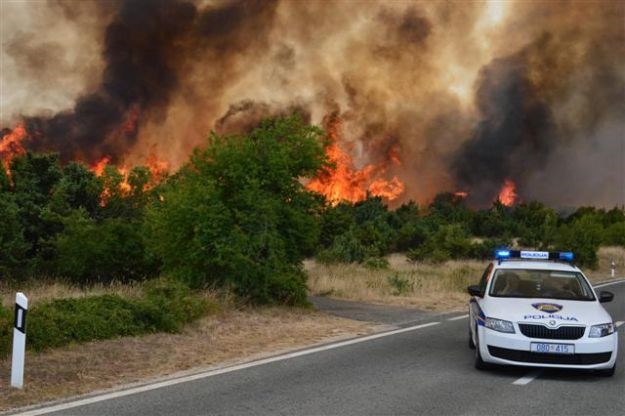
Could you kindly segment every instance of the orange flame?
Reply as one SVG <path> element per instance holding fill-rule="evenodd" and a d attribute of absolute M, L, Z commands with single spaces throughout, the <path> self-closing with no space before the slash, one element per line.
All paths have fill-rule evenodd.
<path fill-rule="evenodd" d="M 369 191 L 372 195 L 381 197 L 385 198 L 389 200 L 393 200 L 397 198 L 403 192 L 405 188 L 404 183 L 399 180 L 395 175 L 390 182 L 383 179 L 377 179 L 372 182 L 369 186 Z"/>
<path fill-rule="evenodd" d="M 159 159 L 156 155 L 152 154 L 146 158 L 145 163 L 151 174 L 150 182 L 146 185 L 144 190 L 147 190 L 151 188 L 166 177 L 169 171 L 169 165 L 166 161 Z M 131 192 L 132 188 L 129 182 L 129 168 L 123 165 L 116 168 L 118 173 L 122 175 L 122 180 L 119 185 L 119 189 L 123 195 L 127 195 Z M 104 156 L 97 162 L 90 167 L 91 171 L 98 177 L 102 176 L 106 167 L 110 162 L 110 157 Z M 105 189 L 101 195 L 102 203 L 104 206 L 111 193 L 109 189 Z"/>
<path fill-rule="evenodd" d="M 128 181 L 128 169 L 124 167 L 116 167 L 117 171 L 122 175 L 122 180 L 119 186 L 119 190 L 121 193 L 126 195 L 130 193 L 131 187 Z M 95 175 L 99 177 L 103 175 L 105 168 L 109 165 L 110 159 L 107 155 L 106 157 L 101 158 L 98 162 L 91 166 L 91 170 Z M 108 187 L 105 187 L 100 196 L 100 205 L 105 206 L 112 193 Z"/>
<path fill-rule="evenodd" d="M 498 195 L 498 199 L 502 204 L 506 206 L 510 206 L 514 205 L 518 198 L 516 191 L 516 186 L 514 182 L 509 179 L 505 179 L 504 184 Z"/>
<path fill-rule="evenodd" d="M 154 183 L 160 182 L 168 174 L 170 166 L 168 162 L 158 158 L 155 153 L 151 153 L 145 160 L 145 164 L 150 171 L 151 175 L 151 182 Z"/>
<path fill-rule="evenodd" d="M 124 167 L 120 167 L 119 166 L 118 171 L 122 176 L 123 177 L 122 181 L 119 186 L 122 193 L 122 194 L 126 194 L 130 193 L 131 189 L 132 189 L 128 181 L 129 172 L 128 168 Z"/>
<path fill-rule="evenodd" d="M 95 175 L 99 177 L 103 174 L 105 167 L 109 164 L 110 160 L 110 158 L 106 156 L 105 156 L 96 163 L 95 164 L 91 166 L 91 169 Z"/>
<path fill-rule="evenodd" d="M 8 170 L 8 166 L 13 158 L 18 155 L 24 154 L 26 152 L 22 144 L 23 139 L 27 136 L 27 132 L 23 124 L 19 123 L 12 131 L 4 135 L 0 140 L 0 160 Z"/>
<path fill-rule="evenodd" d="M 307 188 L 323 195 L 331 204 L 335 205 L 342 201 L 357 202 L 365 199 L 368 193 L 374 196 L 379 196 L 389 200 L 393 200 L 403 193 L 405 188 L 404 183 L 395 176 L 390 181 L 378 176 L 385 174 L 387 164 L 375 165 L 367 165 L 359 171 L 354 168 L 352 158 L 340 148 L 337 142 L 339 137 L 340 121 L 337 117 L 330 121 L 328 128 L 328 135 L 330 142 L 326 149 L 326 156 L 333 166 L 327 168 L 320 173 L 307 184 Z M 392 147 L 388 153 L 389 160 L 395 164 L 401 164 L 397 151 Z"/>

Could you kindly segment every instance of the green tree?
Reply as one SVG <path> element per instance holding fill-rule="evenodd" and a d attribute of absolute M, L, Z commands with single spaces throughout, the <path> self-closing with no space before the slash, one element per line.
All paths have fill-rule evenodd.
<path fill-rule="evenodd" d="M 10 168 L 13 185 L 12 191 L 15 202 L 19 208 L 19 216 L 23 229 L 24 238 L 29 247 L 27 254 L 31 260 L 31 264 L 45 263 L 54 257 L 54 252 L 50 243 L 51 239 L 59 229 L 59 222 L 43 214 L 48 207 L 52 191 L 63 175 L 57 154 L 39 154 L 27 153 L 12 160 Z"/>
<path fill-rule="evenodd" d="M 434 233 L 429 236 L 423 245 L 408 252 L 408 258 L 413 261 L 422 260 L 430 260 L 436 262 L 440 262 L 452 259 L 456 259 L 469 257 L 472 253 L 472 247 L 466 229 L 460 224 L 451 224 L 442 226 Z"/>
<path fill-rule="evenodd" d="M 354 213 L 353 204 L 346 202 L 342 202 L 334 206 L 327 204 L 322 211 L 320 218 L 320 233 L 319 242 L 320 246 L 326 248 L 332 245 L 336 237 L 345 233 L 356 225 Z"/>
<path fill-rule="evenodd" d="M 625 247 L 625 221 L 621 222 L 616 222 L 611 224 L 605 229 L 604 233 L 603 244 L 608 245 L 617 245 Z"/>
<path fill-rule="evenodd" d="M 546 249 L 554 243 L 554 239 L 557 233 L 557 228 L 559 219 L 557 213 L 552 209 L 545 206 L 541 203 L 535 201 L 525 204 L 521 204 L 514 209 L 512 216 L 517 225 L 518 230 L 517 234 L 520 239 L 520 244 L 527 247 Z"/>
<path fill-rule="evenodd" d="M 158 261 L 147 251 L 143 237 L 141 224 L 121 218 L 109 218 L 99 222 L 89 217 L 85 210 L 81 209 L 73 211 L 71 215 L 64 220 L 65 229 L 54 239 L 57 254 L 56 265 L 57 273 L 61 276 L 69 278 L 77 283 L 84 284 L 96 282 L 108 283 L 112 281 L 135 281 L 154 276 L 158 273 Z"/>
<path fill-rule="evenodd" d="M 597 251 L 602 241 L 603 230 L 601 225 L 593 214 L 587 214 L 577 218 L 570 224 L 564 224 L 560 226 L 556 242 L 559 250 L 574 251 L 576 258 L 576 262 L 582 266 L 596 268 L 598 263 Z"/>
<path fill-rule="evenodd" d="M 23 230 L 19 216 L 19 209 L 13 200 L 12 195 L 0 191 L 0 220 L 0 277 L 25 277 L 17 274 L 23 266 L 26 259 L 26 253 L 28 246 L 25 241 L 23 235 Z"/>
<path fill-rule="evenodd" d="M 146 229 L 151 249 L 162 258 L 165 272 L 178 277 L 195 286 L 230 286 L 241 296 L 258 303 L 279 302 L 294 304 L 305 302 L 305 275 L 302 270 L 302 260 L 307 253 L 313 250 L 319 235 L 318 223 L 314 215 L 318 210 L 318 199 L 303 187 L 300 178 L 314 175 L 324 162 L 322 133 L 318 128 L 305 125 L 299 115 L 263 121 L 260 126 L 247 135 L 226 137 L 212 134 L 208 147 L 194 152 L 190 162 L 159 191 L 161 198 L 148 209 Z"/>
<path fill-rule="evenodd" d="M 10 190 L 11 186 L 10 180 L 5 170 L 5 166 L 1 161 L 0 163 L 0 193 L 4 192 L 8 192 Z"/>
<path fill-rule="evenodd" d="M 55 186 L 52 193 L 50 204 L 50 209 L 61 216 L 67 215 L 73 210 L 78 209 L 82 209 L 86 211 L 90 217 L 95 218 L 100 207 L 100 200 L 103 190 L 103 184 L 96 175 L 81 163 L 69 162 L 63 169 L 63 176 Z"/>
<path fill-rule="evenodd" d="M 447 192 L 438 194 L 437 193 L 429 207 L 429 215 L 436 218 L 441 223 L 468 223 L 471 221 L 472 213 L 465 205 L 465 200 L 462 196 Z"/>

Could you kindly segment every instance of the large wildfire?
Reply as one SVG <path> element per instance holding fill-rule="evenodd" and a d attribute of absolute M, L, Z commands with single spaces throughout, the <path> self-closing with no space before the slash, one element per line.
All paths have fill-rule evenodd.
<path fill-rule="evenodd" d="M 1 67 L 0 156 L 6 170 L 12 158 L 28 151 L 58 151 L 63 162 L 82 161 L 100 176 L 107 165 L 116 165 L 126 180 L 131 167 L 147 164 L 156 178 L 183 165 L 194 147 L 203 145 L 210 129 L 222 133 L 246 132 L 263 118 L 296 111 L 327 130 L 329 166 L 305 186 L 324 195 L 330 203 L 362 200 L 368 195 L 380 196 L 394 205 L 407 201 L 427 202 L 440 192 L 455 192 L 473 206 L 485 207 L 497 200 L 505 205 L 536 199 L 554 206 L 591 205 L 611 206 L 625 202 L 625 2 L 506 1 L 488 0 L 477 2 L 362 2 L 355 8 L 352 1 L 204 0 L 140 0 L 92 1 L 52 0 L 45 2 L 2 2 L 0 19 Z"/>

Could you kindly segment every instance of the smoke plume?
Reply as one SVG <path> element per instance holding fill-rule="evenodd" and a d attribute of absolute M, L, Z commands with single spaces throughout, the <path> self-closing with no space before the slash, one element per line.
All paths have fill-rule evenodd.
<path fill-rule="evenodd" d="M 1 127 L 25 126 L 24 146 L 29 150 L 59 152 L 63 161 L 81 160 L 92 165 L 105 158 L 119 164 L 134 165 L 155 157 L 174 169 L 183 164 L 194 146 L 203 145 L 210 130 L 231 133 L 249 130 L 263 118 L 298 111 L 319 125 L 331 115 L 341 124 L 336 146 L 349 155 L 352 172 L 361 176 L 370 171 L 378 175 L 362 182 L 398 181 L 405 185 L 397 203 L 411 199 L 427 203 L 437 192 L 466 192 L 470 205 L 489 206 L 507 180 L 513 182 L 521 200 L 537 199 L 556 206 L 587 204 L 609 206 L 625 204 L 625 5 L 621 2 L 518 1 L 450 2 L 358 2 L 346 1 L 162 0 L 72 1 L 52 0 L 45 2 L 6 2 L 1 5 Z"/>

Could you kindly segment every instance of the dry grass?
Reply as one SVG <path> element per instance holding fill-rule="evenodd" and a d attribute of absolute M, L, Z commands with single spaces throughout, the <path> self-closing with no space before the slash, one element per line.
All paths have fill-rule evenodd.
<path fill-rule="evenodd" d="M 69 298 L 75 298 L 108 294 L 117 294 L 124 297 L 131 297 L 138 296 L 141 292 L 142 284 L 131 284 L 113 283 L 109 285 L 94 285 L 83 288 L 59 281 L 43 280 L 39 281 L 33 280 L 20 283 L 14 283 L 10 285 L 0 281 L 0 302 L 5 305 L 13 304 L 15 300 L 15 292 L 20 291 L 24 292 L 29 299 L 29 306 L 54 299 Z"/>
<path fill-rule="evenodd" d="M 337 298 L 376 303 L 409 306 L 425 310 L 445 311 L 465 309 L 467 300 L 466 289 L 468 285 L 477 283 L 485 267 L 485 262 L 475 261 L 451 261 L 441 264 L 409 263 L 404 255 L 395 254 L 388 256 L 389 268 L 372 270 L 356 264 L 323 265 L 313 260 L 304 263 L 309 276 L 308 284 L 313 295 L 329 295 Z"/>
<path fill-rule="evenodd" d="M 625 277 L 625 248 L 616 246 L 618 247 L 601 247 L 598 252 L 599 264 L 597 270 L 584 270 L 584 272 L 592 282 L 598 282 L 611 279 L 610 271 L 611 267 L 611 262 L 615 260 L 616 266 L 616 277 Z"/>
<path fill-rule="evenodd" d="M 0 411 L 12 408 L 113 387 L 190 369 L 237 361 L 272 354 L 281 350 L 297 348 L 327 340 L 371 332 L 372 328 L 369 324 L 333 317 L 309 310 L 277 307 L 245 310 L 228 309 L 218 315 L 207 317 L 187 326 L 181 334 L 156 334 L 75 345 L 41 353 L 28 353 L 26 358 L 25 389 L 17 390 L 8 388 L 10 369 L 10 360 L 0 361 Z"/>
<path fill-rule="evenodd" d="M 389 304 L 414 307 L 425 310 L 445 311 L 465 309 L 467 300 L 466 289 L 468 285 L 477 283 L 486 265 L 486 261 L 473 261 L 467 260 L 446 262 L 442 264 L 414 263 L 408 262 L 405 256 L 400 254 L 394 254 L 387 257 L 389 268 L 374 270 L 355 264 L 324 265 L 312 260 L 306 261 L 305 266 L 309 276 L 308 284 L 313 295 L 325 295 L 343 299 L 383 304 Z M 617 277 L 625 277 L 625 247 L 601 247 L 598 253 L 599 265 L 597 270 L 583 269 L 592 282 L 610 280 L 610 266 L 612 259 L 617 263 Z"/>

